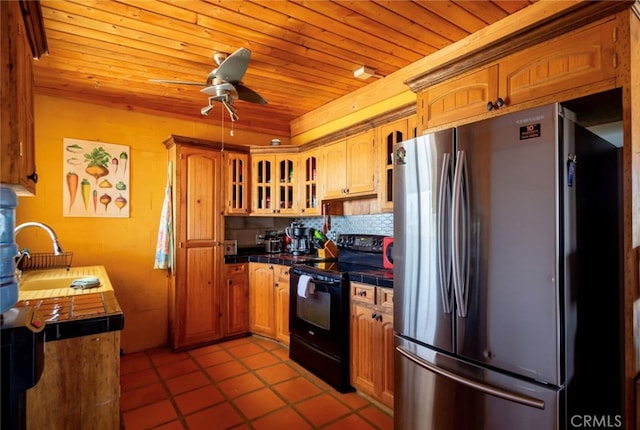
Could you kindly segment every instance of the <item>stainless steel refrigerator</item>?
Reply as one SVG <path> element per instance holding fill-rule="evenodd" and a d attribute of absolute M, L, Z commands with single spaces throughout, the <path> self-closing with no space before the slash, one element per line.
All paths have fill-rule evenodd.
<path fill-rule="evenodd" d="M 576 124 L 574 114 L 557 103 L 433 133 L 399 143 L 394 148 L 394 230 L 395 426 L 395 430 L 542 430 L 582 428 L 615 428 L 623 425 L 621 314 L 622 252 L 621 215 L 621 150 Z"/>

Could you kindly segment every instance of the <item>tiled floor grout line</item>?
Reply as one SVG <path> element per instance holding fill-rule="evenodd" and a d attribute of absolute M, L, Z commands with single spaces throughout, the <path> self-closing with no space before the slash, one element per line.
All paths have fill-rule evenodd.
<path fill-rule="evenodd" d="M 381 429 L 379 425 L 361 412 L 375 405 L 369 402 L 361 405 L 352 405 L 343 401 L 328 384 L 323 382 L 310 372 L 292 360 L 275 353 L 285 346 L 275 343 L 271 349 L 265 345 L 269 340 L 256 336 L 210 345 L 214 347 L 210 352 L 196 353 L 207 347 L 198 348 L 184 352 L 184 356 L 165 361 L 157 358 L 165 354 L 172 354 L 171 350 L 162 348 L 144 351 L 145 357 L 166 393 L 176 413 L 178 420 L 184 429 L 189 429 L 187 417 L 214 406 L 227 403 L 242 418 L 242 422 L 232 426 L 235 428 L 244 425 L 250 429 L 254 429 L 253 422 L 287 409 L 291 409 L 309 425 L 312 430 L 320 430 L 331 426 L 352 415 L 356 415 L 362 420 L 376 429 Z M 200 409 L 191 411 L 187 415 L 183 414 L 176 400 L 177 397 L 202 388 L 204 385 L 173 394 L 168 383 L 171 379 L 185 376 L 197 372 L 201 373 L 206 379 L 221 395 L 221 401 L 205 406 Z M 328 421 L 319 426 L 314 425 L 310 418 L 299 410 L 296 406 L 325 394 L 345 407 L 347 412 Z M 259 391 L 266 388 L 285 404 L 250 419 L 234 401 L 246 395 Z M 294 401 L 290 401 L 274 387 L 279 384 L 297 379 L 301 378 L 318 389 L 318 393 Z M 232 397 L 218 385 L 237 376 L 249 374 L 261 382 L 261 386 Z M 209 373 L 208 368 L 230 362 L 238 363 L 243 369 L 242 373 L 217 380 Z M 281 364 L 294 370 L 295 375 L 272 383 L 260 375 L 259 371 L 274 367 Z M 187 358 L 194 364 L 197 370 L 190 371 L 186 373 L 168 377 L 164 377 L 159 368 L 166 365 L 170 366 Z M 277 360 L 272 363 L 262 367 L 251 367 L 244 361 L 253 356 L 264 353 L 272 356 Z M 216 352 L 225 352 L 230 358 L 205 367 L 197 358 Z M 244 345 L 253 345 L 261 350 L 244 355 L 238 355 L 238 349 L 234 354 L 233 350 Z M 154 428 L 164 426 L 175 421 L 170 421 L 158 424 Z M 125 412 L 133 411 L 146 405 L 140 405 Z"/>

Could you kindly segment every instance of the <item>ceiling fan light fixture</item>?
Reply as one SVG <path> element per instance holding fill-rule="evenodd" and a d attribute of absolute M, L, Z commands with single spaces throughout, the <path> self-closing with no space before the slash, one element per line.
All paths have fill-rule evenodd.
<path fill-rule="evenodd" d="M 200 110 L 202 116 L 207 116 L 214 107 L 215 106 L 211 104 L 205 107 L 201 108 L 201 112 Z"/>
<path fill-rule="evenodd" d="M 371 77 L 379 78 L 383 78 L 383 76 L 376 73 L 374 69 L 368 67 L 363 65 L 354 71 L 353 74 L 354 78 L 358 79 L 365 80 Z"/>

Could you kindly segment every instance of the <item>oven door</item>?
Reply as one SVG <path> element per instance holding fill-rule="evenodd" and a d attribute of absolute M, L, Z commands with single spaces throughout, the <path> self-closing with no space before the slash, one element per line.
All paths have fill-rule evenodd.
<path fill-rule="evenodd" d="M 290 283 L 290 313 L 289 326 L 291 334 L 297 336 L 302 340 L 322 351 L 335 357 L 340 357 L 342 350 L 345 346 L 340 341 L 349 330 L 348 309 L 348 282 L 342 277 L 319 276 L 295 267 L 291 272 Z M 306 275 L 312 277 L 311 283 L 313 292 L 309 292 L 305 298 L 298 294 L 298 285 L 301 275 Z"/>

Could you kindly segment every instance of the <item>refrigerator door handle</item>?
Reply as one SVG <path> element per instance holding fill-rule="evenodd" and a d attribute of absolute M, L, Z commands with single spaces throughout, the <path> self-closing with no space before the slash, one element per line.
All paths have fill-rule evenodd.
<path fill-rule="evenodd" d="M 531 407 L 543 410 L 545 407 L 545 402 L 541 400 L 502 389 L 493 386 L 469 379 L 455 373 L 439 367 L 427 362 L 401 346 L 397 346 L 396 349 L 400 354 L 412 362 L 428 371 L 435 373 L 443 377 L 470 388 L 484 393 L 490 395 L 510 401 L 519 403 Z"/>
<path fill-rule="evenodd" d="M 444 312 L 448 314 L 452 313 L 451 278 L 451 253 L 448 242 L 449 236 L 447 233 L 449 229 L 449 214 L 447 210 L 450 206 L 451 198 L 450 169 L 451 171 L 450 154 L 446 152 L 443 156 L 440 181 L 438 192 L 437 231 L 438 278 L 439 280 Z"/>
<path fill-rule="evenodd" d="M 469 232 L 470 212 L 468 186 L 467 185 L 468 180 L 466 159 L 465 152 L 461 150 L 457 152 L 453 186 L 452 213 L 452 258 L 454 291 L 456 299 L 457 311 L 458 316 L 464 318 L 467 316 L 467 305 L 470 257 Z M 459 222 L 462 215 L 463 223 Z"/>

